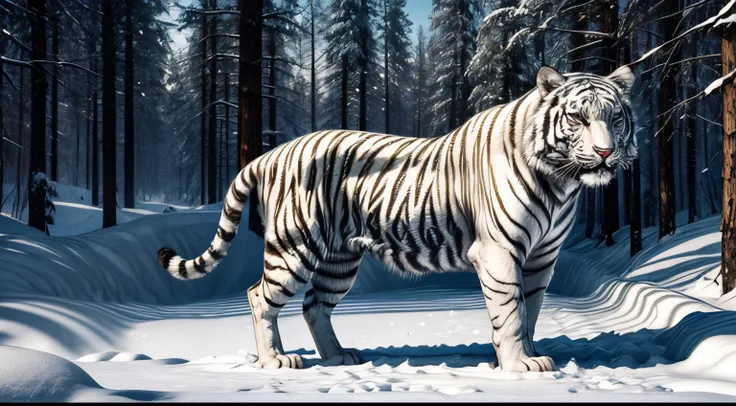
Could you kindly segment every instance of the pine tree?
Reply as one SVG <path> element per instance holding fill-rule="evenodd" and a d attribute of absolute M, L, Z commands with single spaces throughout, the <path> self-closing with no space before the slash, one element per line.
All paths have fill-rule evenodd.
<path fill-rule="evenodd" d="M 432 13 L 430 17 L 431 27 L 431 37 L 429 43 L 429 58 L 433 61 L 437 61 L 433 65 L 429 103 L 431 121 L 430 126 L 432 135 L 439 135 L 450 131 L 457 127 L 470 117 L 472 111 L 467 105 L 471 90 L 466 73 L 474 54 L 476 31 L 474 23 L 475 13 L 480 9 L 473 0 L 436 0 L 434 4 Z"/>
<path fill-rule="evenodd" d="M 372 82 L 376 73 L 373 68 L 376 60 L 376 42 L 372 33 L 372 22 L 376 17 L 376 9 L 373 0 L 331 0 L 324 15 L 323 26 L 327 27 L 325 35 L 325 54 L 326 72 L 323 79 L 324 96 L 321 101 L 323 114 L 323 127 L 338 127 L 338 117 L 342 116 L 341 101 L 343 93 L 340 89 L 344 87 L 348 97 L 348 123 L 354 122 L 357 129 L 367 129 L 369 102 L 375 101 L 374 92 L 368 84 L 369 78 Z M 350 103 L 356 99 L 358 103 Z M 343 84 L 347 79 L 347 85 Z"/>
<path fill-rule="evenodd" d="M 426 45 L 426 37 L 424 33 L 424 28 L 420 25 L 418 32 L 418 40 L 416 54 L 416 62 L 414 67 L 415 77 L 415 85 L 414 94 L 416 98 L 415 103 L 415 136 L 420 138 L 427 135 L 426 124 L 426 104 L 428 68 L 426 61 L 427 54 Z"/>
<path fill-rule="evenodd" d="M 384 86 L 385 94 L 384 98 L 385 128 L 385 133 L 402 134 L 411 134 L 411 123 L 405 119 L 406 114 L 398 114 L 391 118 L 391 112 L 401 112 L 406 110 L 406 103 L 409 98 L 409 90 L 405 84 L 409 81 L 410 69 L 409 59 L 411 43 L 408 37 L 412 23 L 405 12 L 406 0 L 383 0 L 383 23 L 384 67 Z"/>

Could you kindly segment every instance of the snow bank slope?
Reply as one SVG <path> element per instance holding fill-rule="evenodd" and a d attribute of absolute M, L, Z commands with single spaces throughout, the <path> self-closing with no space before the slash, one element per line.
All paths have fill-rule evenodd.
<path fill-rule="evenodd" d="M 227 256 L 213 273 L 195 283 L 175 279 L 159 266 L 156 256 L 160 247 L 171 247 L 184 257 L 191 258 L 201 254 L 209 245 L 215 234 L 220 211 L 197 210 L 142 217 L 134 221 L 109 229 L 73 237 L 61 238 L 31 232 L 26 235 L 0 234 L 0 285 L 5 293 L 32 293 L 81 300 L 93 300 L 163 304 L 185 303 L 241 293 L 261 277 L 263 258 L 263 241 L 248 230 L 246 223 L 234 240 Z M 389 273 L 374 258 L 366 258 L 352 293 L 357 294 L 431 284 L 477 286 L 477 279 L 473 273 L 459 273 L 419 279 L 405 279 Z M 2 219 L 7 223 L 13 219 Z"/>

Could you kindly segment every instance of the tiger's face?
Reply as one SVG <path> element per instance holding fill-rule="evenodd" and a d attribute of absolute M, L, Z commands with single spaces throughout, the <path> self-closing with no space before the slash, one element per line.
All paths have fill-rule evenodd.
<path fill-rule="evenodd" d="M 525 153 L 531 165 L 554 178 L 574 179 L 590 187 L 608 185 L 614 177 L 618 166 L 628 168 L 637 155 L 632 112 L 627 98 L 634 79 L 633 74 L 628 67 L 622 67 L 608 77 L 576 73 L 563 75 L 549 67 L 542 67 L 538 73 L 537 78 L 538 89 L 542 100 L 535 116 L 526 132 L 528 143 Z"/>

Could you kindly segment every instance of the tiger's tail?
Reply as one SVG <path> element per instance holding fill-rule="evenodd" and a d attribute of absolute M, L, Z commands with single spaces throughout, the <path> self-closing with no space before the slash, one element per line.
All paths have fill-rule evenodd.
<path fill-rule="evenodd" d="M 231 184 L 225 199 L 223 208 L 218 226 L 217 232 L 211 244 L 203 254 L 191 260 L 186 260 L 176 254 L 174 250 L 165 247 L 160 249 L 157 256 L 160 265 L 176 278 L 185 280 L 198 279 L 212 271 L 225 256 L 237 231 L 245 204 L 251 191 L 255 189 L 257 183 L 254 162 L 242 169 Z"/>

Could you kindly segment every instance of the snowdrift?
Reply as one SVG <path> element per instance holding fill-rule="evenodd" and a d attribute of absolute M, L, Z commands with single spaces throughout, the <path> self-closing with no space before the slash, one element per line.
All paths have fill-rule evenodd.
<path fill-rule="evenodd" d="M 719 217 L 712 217 L 679 227 L 677 233 L 658 242 L 655 228 L 644 230 L 644 251 L 630 259 L 627 227 L 617 232 L 613 247 L 596 247 L 590 239 L 563 249 L 536 328 L 536 350 L 553 357 L 560 371 L 536 375 L 507 373 L 494 369 L 495 357 L 490 341 L 491 327 L 475 273 L 463 272 L 407 279 L 391 273 L 369 256 L 364 260 L 354 288 L 334 311 L 335 330 L 344 346 L 358 348 L 367 363 L 353 368 L 321 365 L 301 312 L 302 292 L 282 310 L 279 325 L 286 349 L 302 354 L 310 368 L 305 371 L 264 371 L 257 368 L 251 318 L 244 291 L 261 276 L 263 242 L 242 226 L 225 259 L 212 274 L 196 281 L 179 281 L 160 268 L 155 257 L 159 247 L 169 246 L 185 257 L 198 256 L 213 239 L 222 204 L 192 209 L 149 203 L 118 227 L 97 231 L 90 224 L 73 227 L 90 209 L 67 204 L 68 213 L 57 216 L 56 235 L 75 234 L 69 237 L 47 236 L 5 216 L 0 218 L 0 400 L 149 400 L 210 401 L 305 400 L 355 400 L 347 394 L 364 393 L 392 400 L 441 400 L 450 395 L 459 400 L 520 400 L 597 400 L 601 393 L 614 400 L 733 400 L 716 394 L 736 396 L 736 376 L 732 368 L 736 349 L 736 293 L 722 298 L 716 277 L 720 267 Z M 52 389 L 33 392 L 38 385 Z"/>

